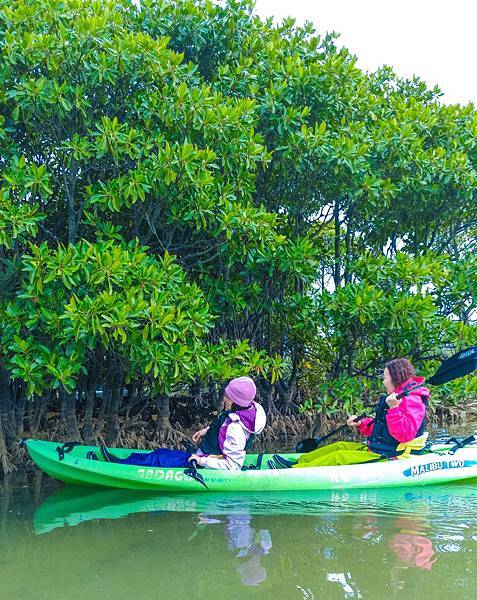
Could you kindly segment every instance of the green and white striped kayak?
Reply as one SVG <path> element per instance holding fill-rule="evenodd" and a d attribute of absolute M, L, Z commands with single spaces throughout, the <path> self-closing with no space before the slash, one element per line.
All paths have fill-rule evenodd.
<path fill-rule="evenodd" d="M 447 452 L 452 446 L 434 445 L 429 453 L 400 460 L 393 460 L 357 465 L 280 469 L 270 469 L 266 463 L 274 454 L 263 454 L 260 469 L 236 471 L 202 469 L 198 470 L 207 487 L 185 473 L 183 468 L 154 468 L 116 464 L 87 458 L 87 453 L 92 450 L 100 458 L 99 447 L 77 445 L 61 457 L 61 443 L 35 440 L 26 440 L 25 444 L 31 457 L 38 467 L 51 476 L 66 483 L 140 490 L 152 490 L 168 492 L 245 492 L 368 488 L 426 485 L 466 480 L 477 479 L 477 443 L 457 450 L 453 456 Z M 127 457 L 132 449 L 112 449 L 117 457 Z M 259 456 L 255 454 L 248 454 L 245 466 L 255 465 Z M 281 454 L 287 459 L 297 459 L 299 454 Z"/>

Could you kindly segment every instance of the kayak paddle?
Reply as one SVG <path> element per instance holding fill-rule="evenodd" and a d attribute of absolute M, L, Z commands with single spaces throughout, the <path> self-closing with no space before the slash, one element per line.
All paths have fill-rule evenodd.
<path fill-rule="evenodd" d="M 197 481 L 207 489 L 208 489 L 208 487 L 204 480 L 203 476 L 198 472 L 197 467 L 197 461 L 195 460 L 191 460 L 190 462 L 190 466 L 184 470 L 184 474 L 196 480 Z"/>
<path fill-rule="evenodd" d="M 466 375 L 477 369 L 477 346 L 462 350 L 442 362 L 439 368 L 434 375 L 429 378 L 426 383 L 432 385 L 441 385 Z M 299 442 L 296 447 L 296 452 L 303 453 L 309 452 L 317 448 L 319 444 L 347 428 L 347 423 L 329 432 L 327 435 L 314 438 L 308 438 Z M 400 399 L 412 391 L 422 386 L 422 383 L 400 393 L 396 398 Z M 366 413 L 357 417 L 357 420 L 367 417 Z M 376 408 L 374 406 L 369 408 Z"/>

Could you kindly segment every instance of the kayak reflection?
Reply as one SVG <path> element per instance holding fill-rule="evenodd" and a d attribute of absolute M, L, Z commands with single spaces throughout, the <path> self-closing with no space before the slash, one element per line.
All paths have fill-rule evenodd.
<path fill-rule="evenodd" d="M 445 486 L 418 487 L 401 489 L 391 488 L 364 490 L 321 490 L 313 492 L 283 492 L 176 494 L 167 495 L 129 490 L 67 486 L 58 490 L 46 499 L 36 510 L 34 518 L 34 529 L 36 534 L 43 534 L 64 526 L 72 527 L 84 522 L 99 519 L 119 519 L 135 513 L 162 512 L 187 512 L 220 515 L 234 514 L 263 515 L 314 515 L 326 513 L 351 514 L 367 517 L 425 516 L 435 513 L 443 517 L 450 511 L 454 514 L 460 510 L 464 515 L 469 509 L 471 499 L 474 506 L 477 499 L 477 487 L 472 485 L 450 484 Z"/>

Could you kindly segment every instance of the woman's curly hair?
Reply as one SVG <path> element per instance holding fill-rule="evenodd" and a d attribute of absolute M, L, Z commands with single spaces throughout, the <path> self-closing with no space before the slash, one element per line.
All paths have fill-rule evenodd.
<path fill-rule="evenodd" d="M 395 387 L 399 386 L 406 381 L 415 375 L 414 368 L 411 363 L 407 359 L 403 358 L 397 358 L 390 361 L 385 365 L 389 372 L 392 381 Z"/>

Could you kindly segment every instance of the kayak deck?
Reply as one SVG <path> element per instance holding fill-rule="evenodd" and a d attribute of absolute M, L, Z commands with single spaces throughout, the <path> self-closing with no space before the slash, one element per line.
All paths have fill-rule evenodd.
<path fill-rule="evenodd" d="M 271 491 L 370 488 L 427 485 L 477 478 L 477 444 L 460 449 L 453 455 L 448 454 L 449 446 L 434 446 L 430 453 L 405 459 L 354 465 L 281 469 L 269 469 L 267 462 L 274 454 L 262 454 L 260 468 L 241 471 L 202 469 L 198 470 L 207 487 L 185 473 L 184 468 L 163 468 L 116 464 L 102 461 L 98 447 L 78 445 L 62 455 L 57 450 L 61 443 L 27 439 L 26 446 L 31 457 L 38 467 L 51 476 L 66 483 L 128 489 L 185 492 Z M 247 454 L 245 466 L 256 465 L 260 454 Z M 111 449 L 117 457 L 126 457 L 136 449 Z M 287 459 L 296 459 L 301 455 L 292 453 L 279 453 Z M 88 452 L 94 452 L 99 460 L 87 458 Z"/>

